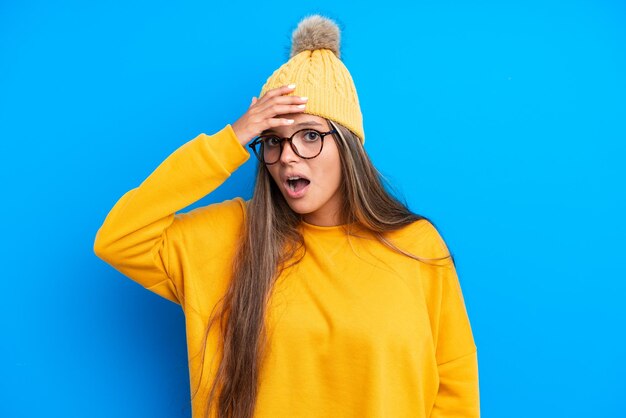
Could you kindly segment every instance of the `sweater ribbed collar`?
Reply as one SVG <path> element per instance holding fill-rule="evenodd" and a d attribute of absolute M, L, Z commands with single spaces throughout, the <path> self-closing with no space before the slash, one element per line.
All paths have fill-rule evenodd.
<path fill-rule="evenodd" d="M 323 236 L 332 237 L 345 237 L 347 234 L 346 229 L 349 228 L 354 232 L 360 232 L 364 230 L 362 226 L 357 222 L 349 224 L 338 225 L 332 226 L 320 226 L 301 221 L 301 227 L 304 233 Z"/>

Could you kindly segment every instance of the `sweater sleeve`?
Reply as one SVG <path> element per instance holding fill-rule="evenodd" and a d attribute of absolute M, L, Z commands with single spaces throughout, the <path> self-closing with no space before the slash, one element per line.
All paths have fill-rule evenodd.
<path fill-rule="evenodd" d="M 177 149 L 170 155 L 137 187 L 125 193 L 114 205 L 96 234 L 93 248 L 96 255 L 144 287 L 177 304 L 182 304 L 184 293 L 182 263 L 176 258 L 181 257 L 180 248 L 186 223 L 198 217 L 190 216 L 193 211 L 179 214 L 175 213 L 211 193 L 251 156 L 239 142 L 231 125 L 227 124 L 224 128 L 213 135 L 200 134 Z M 219 218 L 219 209 L 231 207 L 222 203 L 212 205 L 210 212 Z"/>
<path fill-rule="evenodd" d="M 436 268 L 440 288 L 436 330 L 435 334 L 437 366 L 439 374 L 439 386 L 431 416 L 433 418 L 456 417 L 471 418 L 480 417 L 477 351 L 459 280 L 454 263 L 451 259 L 447 259 L 443 266 Z M 449 253 L 446 244 L 435 228 L 431 226 L 430 231 L 432 244 L 438 257 Z"/>

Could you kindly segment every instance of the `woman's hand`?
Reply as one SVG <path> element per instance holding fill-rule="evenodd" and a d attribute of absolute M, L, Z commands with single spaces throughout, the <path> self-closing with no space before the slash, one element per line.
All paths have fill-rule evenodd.
<path fill-rule="evenodd" d="M 240 143 L 244 146 L 263 131 L 270 128 L 292 124 L 293 120 L 275 117 L 279 115 L 303 112 L 307 98 L 298 96 L 285 96 L 293 91 L 296 85 L 288 85 L 269 90 L 259 99 L 253 98 L 248 110 L 236 122 L 231 125 Z"/>

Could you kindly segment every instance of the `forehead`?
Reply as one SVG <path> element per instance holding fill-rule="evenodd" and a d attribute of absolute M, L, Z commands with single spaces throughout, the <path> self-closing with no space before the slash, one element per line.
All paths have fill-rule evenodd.
<path fill-rule="evenodd" d="M 306 117 L 302 117 L 302 114 L 298 114 L 295 118 L 292 114 L 290 118 L 294 119 L 294 123 L 291 125 L 272 128 L 269 128 L 263 131 L 261 134 L 271 133 L 279 135 L 292 133 L 304 128 L 311 128 L 319 130 L 324 130 L 328 129 L 328 124 L 325 119 L 318 117 L 312 116 Z M 287 118 L 287 116 L 283 115 L 278 116 Z"/>

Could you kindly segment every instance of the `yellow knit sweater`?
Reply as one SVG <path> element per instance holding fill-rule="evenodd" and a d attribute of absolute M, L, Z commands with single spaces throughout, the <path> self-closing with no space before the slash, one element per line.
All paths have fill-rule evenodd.
<path fill-rule="evenodd" d="M 477 353 L 457 274 L 451 260 L 443 267 L 431 266 L 394 252 L 370 237 L 348 239 L 340 227 L 322 227 L 304 223 L 301 227 L 307 250 L 303 261 L 283 272 L 278 279 L 268 305 L 266 320 L 270 345 L 262 364 L 255 417 L 367 418 L 472 417 L 479 417 L 479 395 Z M 246 202 L 238 198 L 197 208 L 186 213 L 176 213 L 212 192 L 251 156 L 239 142 L 230 124 L 213 135 L 201 134 L 181 146 L 166 159 L 137 187 L 124 194 L 113 207 L 95 236 L 94 250 L 97 255 L 125 275 L 156 294 L 181 305 L 185 315 L 191 391 L 201 388 L 192 403 L 193 418 L 204 416 L 206 400 L 220 353 L 218 326 L 213 326 L 207 340 L 203 365 L 201 352 L 206 324 L 213 308 L 225 291 L 230 277 L 232 259 L 246 210 Z M 448 254 L 446 245 L 431 223 L 420 220 L 388 236 L 397 245 L 416 256 L 439 257 Z"/>

